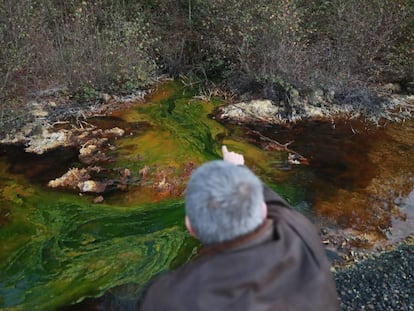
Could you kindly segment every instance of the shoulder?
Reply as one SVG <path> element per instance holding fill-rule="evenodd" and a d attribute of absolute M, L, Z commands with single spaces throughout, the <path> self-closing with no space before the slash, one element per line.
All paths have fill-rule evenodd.
<path fill-rule="evenodd" d="M 279 195 L 271 189 L 271 188 L 264 184 L 262 184 L 263 186 L 263 191 L 264 199 L 267 205 L 276 205 L 280 207 L 290 208 L 290 205 Z"/>
<path fill-rule="evenodd" d="M 324 248 L 316 227 L 306 216 L 292 208 L 286 201 L 268 187 L 264 185 L 264 190 L 265 200 L 268 207 L 268 217 L 274 221 L 276 231 L 282 236 L 288 239 L 293 239 L 291 238 L 299 239 L 306 248 L 310 249 L 315 259 L 325 262 L 327 261 Z"/>
<path fill-rule="evenodd" d="M 268 218 L 274 219 L 276 223 L 284 222 L 294 227 L 299 231 L 305 231 L 316 234 L 316 228 L 307 217 L 302 214 L 291 207 L 289 203 L 267 186 L 263 184 L 263 190 L 264 194 L 265 202 L 268 208 Z"/>

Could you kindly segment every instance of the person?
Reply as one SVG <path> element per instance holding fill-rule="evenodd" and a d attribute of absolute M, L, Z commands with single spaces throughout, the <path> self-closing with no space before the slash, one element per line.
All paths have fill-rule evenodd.
<path fill-rule="evenodd" d="M 198 258 L 173 271 L 159 277 L 148 289 L 144 297 L 141 309 L 145 311 L 156 310 L 255 310 L 316 310 L 320 311 L 339 310 L 339 304 L 334 281 L 330 271 L 330 265 L 316 229 L 307 218 L 290 207 L 288 203 L 261 182 L 259 178 L 244 165 L 244 158 L 241 154 L 230 152 L 223 146 L 223 159 L 205 163 L 192 173 L 185 193 L 186 225 L 190 233 L 201 241 L 203 245 Z"/>

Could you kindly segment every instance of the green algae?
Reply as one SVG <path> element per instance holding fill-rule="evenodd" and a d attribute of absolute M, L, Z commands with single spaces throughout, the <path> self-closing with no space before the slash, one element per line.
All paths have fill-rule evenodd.
<path fill-rule="evenodd" d="M 128 208 L 91 204 L 87 200 L 71 195 L 47 192 L 37 189 L 35 194 L 14 210 L 14 215 L 25 214 L 25 222 L 15 219 L 0 229 L 1 244 L 9 247 L 3 248 L 0 266 L 0 294 L 2 307 L 11 307 L 17 310 L 52 310 L 59 306 L 78 301 L 84 297 L 98 295 L 109 289 L 122 284 L 133 283 L 139 288 L 146 284 L 153 276 L 164 270 L 169 269 L 171 262 L 175 259 L 177 251 L 187 243 L 188 237 L 183 225 L 183 203 L 173 201 L 134 208 Z"/>
<path fill-rule="evenodd" d="M 207 160 L 211 160 L 219 157 L 219 142 L 216 135 L 226 133 L 225 127 L 207 117 L 217 104 L 210 102 L 204 102 L 200 100 L 193 99 L 194 91 L 187 89 L 183 89 L 182 85 L 177 82 L 169 82 L 161 86 L 154 97 L 150 99 L 148 104 L 138 105 L 132 109 L 125 112 L 122 116 L 127 122 L 149 122 L 153 127 L 142 135 L 120 140 L 117 145 L 124 151 L 119 154 L 119 162 L 124 158 L 131 159 L 131 150 L 137 152 L 133 155 L 142 159 L 141 164 L 152 165 L 168 165 L 180 163 L 191 160 L 198 164 Z"/>
<path fill-rule="evenodd" d="M 249 166 L 261 176 L 269 171 L 274 171 L 273 165 L 278 152 L 270 152 L 264 151 L 253 145 L 245 142 L 243 136 L 243 131 L 234 131 L 230 132 L 222 125 L 209 117 L 215 108 L 222 104 L 218 99 L 207 102 L 194 98 L 194 91 L 175 81 L 171 81 L 161 85 L 155 94 L 144 104 L 138 104 L 132 109 L 126 111 L 120 116 L 123 120 L 131 123 L 148 124 L 143 131 L 117 141 L 118 148 L 117 161 L 113 166 L 129 168 L 133 172 L 138 172 L 146 166 L 151 176 L 140 185 L 144 188 L 146 183 L 152 185 L 165 181 L 174 187 L 179 184 L 177 191 L 172 191 L 177 198 L 181 196 L 186 182 L 189 176 L 188 168 L 197 166 L 207 161 L 221 158 L 221 146 L 224 144 L 234 151 L 243 153 Z M 165 197 L 162 191 L 146 188 L 145 195 L 141 189 L 131 189 L 128 198 L 124 197 L 123 203 L 131 204 L 131 197 L 135 197 L 132 202 L 153 202 Z"/>
<path fill-rule="evenodd" d="M 53 310 L 60 306 L 70 304 L 89 296 L 97 296 L 109 289 L 127 283 L 136 284 L 138 297 L 140 289 L 155 275 L 169 269 L 171 265 L 186 262 L 191 252 L 187 252 L 187 257 L 183 256 L 181 249 L 185 249 L 194 244 L 184 229 L 183 221 L 184 213 L 183 202 L 179 200 L 165 200 L 157 204 L 129 207 L 92 204 L 88 198 L 72 194 L 51 191 L 29 183 L 21 176 L 8 173 L 4 159 L 0 158 L 1 184 L 0 198 L 1 210 L 8 210 L 7 215 L 0 224 L 0 308 L 7 310 Z"/>
<path fill-rule="evenodd" d="M 205 102 L 194 98 L 194 91 L 176 82 L 172 81 L 161 85 L 146 104 L 138 104 L 122 114 L 120 118 L 131 124 L 147 124 L 131 135 L 117 140 L 116 162 L 108 165 L 114 168 L 129 168 L 136 183 L 131 185 L 127 191 L 105 197 L 106 204 L 93 204 L 88 197 L 46 189 L 39 185 L 29 183 L 23 176 L 10 174 L 5 159 L 0 158 L 0 202 L 2 211 L 0 221 L 0 308 L 15 310 L 51 310 L 80 301 L 86 297 L 100 296 L 107 290 L 126 284 L 134 284 L 136 298 L 147 282 L 160 272 L 174 268 L 189 260 L 199 245 L 186 233 L 183 223 L 184 207 L 182 196 L 186 182 L 193 168 L 206 161 L 220 158 L 221 144 L 226 144 L 230 149 L 245 155 L 247 165 L 269 182 L 275 181 L 275 176 L 286 178 L 274 172 L 274 166 L 280 159 L 279 152 L 265 152 L 257 147 L 243 141 L 242 131 L 230 131 L 208 116 L 219 105 L 219 101 Z M 280 190 L 289 194 L 294 202 L 296 193 L 290 187 Z M 148 175 L 141 171 L 148 166 Z"/>

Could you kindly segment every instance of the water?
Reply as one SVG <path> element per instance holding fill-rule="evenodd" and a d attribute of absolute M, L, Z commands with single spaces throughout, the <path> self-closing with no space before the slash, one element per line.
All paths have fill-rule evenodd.
<path fill-rule="evenodd" d="M 96 118 L 89 121 L 102 128 L 120 127 L 126 130 L 126 137 L 110 142 L 118 147 L 110 154 L 116 161 L 104 164 L 106 169 L 113 170 L 128 168 L 132 173 L 132 181 L 127 192 L 104 193 L 104 204 L 93 204 L 93 196 L 81 195 L 74 191 L 52 190 L 45 187 L 49 180 L 60 176 L 71 167 L 81 167 L 74 149 L 61 149 L 39 156 L 24 153 L 22 147 L 0 147 L 0 308 L 40 310 L 105 310 L 134 308 L 141 292 L 150 279 L 162 271 L 173 269 L 189 260 L 196 252 L 199 245 L 186 233 L 183 222 L 184 210 L 182 197 L 186 181 L 193 168 L 206 161 L 219 158 L 221 145 L 225 144 L 231 149 L 245 154 L 247 164 L 268 184 L 319 225 L 371 236 L 376 243 L 395 243 L 413 233 L 414 179 L 414 122 L 377 129 L 361 121 L 313 122 L 294 126 L 290 128 L 230 125 L 223 125 L 207 117 L 220 102 L 205 103 L 192 99 L 193 91 L 172 82 L 164 85 L 150 98 L 148 104 L 140 104 L 126 111 L 119 111 L 107 118 Z M 290 165 L 287 152 L 263 150 L 263 142 L 260 138 L 266 137 L 283 143 L 294 141 L 289 147 L 309 159 L 309 165 Z"/>

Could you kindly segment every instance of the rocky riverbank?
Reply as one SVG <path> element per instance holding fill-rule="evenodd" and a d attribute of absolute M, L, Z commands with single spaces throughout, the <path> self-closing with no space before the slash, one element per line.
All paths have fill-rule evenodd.
<path fill-rule="evenodd" d="M 215 113 L 216 118 L 225 122 L 280 124 L 287 125 L 301 121 L 322 120 L 331 120 L 337 118 L 345 118 L 350 119 L 363 118 L 377 124 L 384 122 L 398 122 L 411 118 L 414 111 L 414 100 L 413 89 L 404 94 L 398 93 L 402 88 L 397 84 L 385 84 L 377 92 L 357 91 L 343 95 L 330 90 L 317 89 L 312 91 L 302 92 L 292 88 L 282 96 L 277 97 L 267 94 L 258 99 L 251 99 L 257 96 L 243 94 L 239 96 L 240 100 L 233 100 L 222 106 Z M 70 120 L 74 126 L 82 128 L 86 118 L 98 115 L 102 116 L 107 115 L 112 111 L 125 108 L 129 105 L 142 100 L 155 89 L 156 85 L 152 89 L 144 90 L 139 90 L 132 94 L 122 96 L 99 93 L 94 100 L 81 103 L 67 95 L 65 89 L 58 87 L 38 92 L 32 95 L 31 99 L 21 105 L 17 112 L 3 108 L 0 121 L 0 144 L 31 144 L 32 139 L 42 139 L 56 124 Z M 227 99 L 224 92 L 216 90 L 212 94 Z M 160 82 L 168 79 L 164 77 L 160 77 Z M 195 97 L 205 99 L 205 95 Z"/>
<path fill-rule="evenodd" d="M 131 173 L 127 168 L 109 168 L 105 165 L 114 161 L 112 154 L 117 150 L 113 141 L 126 134 L 125 130 L 117 126 L 102 129 L 88 121 L 92 117 L 109 116 L 112 112 L 124 109 L 143 100 L 150 91 L 138 91 L 127 96 L 118 96 L 101 93 L 96 101 L 81 104 L 74 100 L 62 95 L 62 89 L 55 88 L 47 91 L 38 92 L 33 100 L 26 103 L 19 120 L 12 117 L 18 118 L 16 114 L 4 117 L 3 127 L 0 133 L 0 144 L 7 145 L 19 145 L 24 146 L 26 152 L 40 155 L 59 148 L 73 148 L 78 150 L 78 158 L 83 168 L 71 168 L 63 175 L 48 182 L 48 186 L 52 188 L 61 188 L 82 193 L 97 194 L 93 201 L 100 204 L 103 200 L 102 193 L 118 190 L 126 190 L 132 182 Z"/>
<path fill-rule="evenodd" d="M 332 92 L 327 92 L 320 89 L 308 94 L 300 95 L 298 90 L 291 91 L 287 99 L 277 102 L 270 99 L 263 99 L 240 102 L 221 107 L 217 112 L 216 118 L 225 121 L 247 123 L 286 124 L 314 120 L 331 120 L 337 118 L 344 118 L 349 119 L 364 118 L 369 121 L 378 125 L 385 122 L 400 122 L 406 119 L 410 119 L 414 111 L 414 95 L 400 95 L 388 93 L 382 93 L 382 95 L 370 96 L 366 94 L 358 93 L 344 97 L 338 97 Z"/>
<path fill-rule="evenodd" d="M 125 96 L 110 95 L 105 93 L 100 93 L 96 100 L 82 103 L 61 94 L 62 90 L 58 88 L 40 92 L 29 101 L 23 104 L 19 111 L 4 111 L 1 118 L 0 139 L 0 144 L 21 144 L 29 146 L 28 152 L 32 152 L 40 154 L 48 150 L 58 147 L 65 138 L 61 135 L 51 134 L 57 132 L 56 128 L 63 124 L 67 124 L 74 129 L 82 129 L 90 125 L 86 123 L 86 119 L 95 116 L 104 116 L 108 115 L 113 111 L 127 108 L 130 105 L 143 100 L 150 90 L 135 91 L 135 93 Z M 56 142 L 56 145 L 43 148 L 36 145 L 42 141 Z"/>
<path fill-rule="evenodd" d="M 403 311 L 414 310 L 414 251 L 413 236 L 405 242 L 392 250 L 372 255 L 371 257 L 355 264 L 338 270 L 334 273 L 337 289 L 341 304 L 341 310 L 347 311 L 356 310 L 366 310 L 385 311 L 394 310 Z"/>

